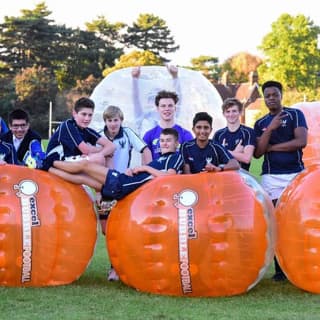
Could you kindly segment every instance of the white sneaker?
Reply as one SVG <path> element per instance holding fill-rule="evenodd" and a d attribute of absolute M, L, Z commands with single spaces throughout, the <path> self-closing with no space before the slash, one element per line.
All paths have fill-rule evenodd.
<path fill-rule="evenodd" d="M 97 212 L 100 214 L 105 214 L 103 213 L 109 212 L 116 206 L 117 202 L 117 200 L 114 200 L 110 201 L 102 201 L 98 203 L 96 203 Z"/>
<path fill-rule="evenodd" d="M 113 267 L 111 267 L 108 272 L 108 276 L 107 277 L 108 281 L 119 281 L 119 277 L 117 273 L 116 272 Z"/>

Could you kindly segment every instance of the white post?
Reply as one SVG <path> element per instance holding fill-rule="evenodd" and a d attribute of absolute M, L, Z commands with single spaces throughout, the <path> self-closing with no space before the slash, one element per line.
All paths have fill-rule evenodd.
<path fill-rule="evenodd" d="M 50 101 L 49 104 L 49 128 L 48 135 L 48 139 L 50 139 L 52 131 L 52 101 Z"/>

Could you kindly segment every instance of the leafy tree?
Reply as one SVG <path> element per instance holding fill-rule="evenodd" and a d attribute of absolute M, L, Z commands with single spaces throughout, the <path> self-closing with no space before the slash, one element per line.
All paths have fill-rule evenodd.
<path fill-rule="evenodd" d="M 128 67 L 147 65 L 160 65 L 162 64 L 162 60 L 153 53 L 149 51 L 132 51 L 131 53 L 125 54 L 120 57 L 119 61 L 114 67 L 105 69 L 103 72 L 103 75 L 106 76 L 110 73 L 116 70 Z"/>
<path fill-rule="evenodd" d="M 89 23 L 86 23 L 87 31 L 94 32 L 97 38 L 101 40 L 100 44 L 99 53 L 99 66 L 101 70 L 103 70 L 108 67 L 112 67 L 117 59 L 124 53 L 123 48 L 123 44 L 124 40 L 123 38 L 123 34 L 125 30 L 126 24 L 119 22 L 112 24 L 103 16 L 99 16 L 98 18 Z"/>
<path fill-rule="evenodd" d="M 314 25 L 313 21 L 303 15 L 292 16 L 288 14 L 283 14 L 272 25 L 272 31 L 265 36 L 260 47 L 265 57 L 265 61 L 259 68 L 259 76 L 263 81 L 269 79 L 275 79 L 281 82 L 286 88 L 295 88 L 301 92 L 314 92 L 318 85 L 318 77 L 320 69 L 320 54 L 317 48 L 317 38 L 320 32 L 319 27 Z"/>
<path fill-rule="evenodd" d="M 174 52 L 180 48 L 176 45 L 174 39 L 171 35 L 171 33 L 164 20 L 151 14 L 140 14 L 137 21 L 133 23 L 133 26 L 129 26 L 127 30 L 127 35 L 124 36 L 124 40 L 127 45 L 139 49 L 146 51 L 150 51 L 160 58 L 164 61 L 169 61 L 162 54 Z"/>
<path fill-rule="evenodd" d="M 85 79 L 91 74 L 95 77 L 101 77 L 103 69 L 107 66 L 113 66 L 116 60 L 123 52 L 120 42 L 116 39 L 124 25 L 120 23 L 112 25 L 101 18 L 92 22 L 87 24 L 88 30 L 84 31 L 79 29 L 68 28 L 64 26 L 54 25 L 52 20 L 46 18 L 52 13 L 47 8 L 45 3 L 39 3 L 34 10 L 21 10 L 23 16 L 19 17 L 5 17 L 5 22 L 0 25 L 0 71 L 2 75 L 11 73 L 14 75 L 24 68 L 36 66 L 41 66 L 49 69 L 55 75 L 61 90 L 75 86 L 78 79 Z"/>
<path fill-rule="evenodd" d="M 199 57 L 191 59 L 191 65 L 192 63 L 191 69 L 195 70 L 200 71 L 202 72 L 204 76 L 212 82 L 216 82 L 218 81 L 221 70 L 218 64 L 219 60 L 217 57 L 205 56 L 199 56 Z"/>
<path fill-rule="evenodd" d="M 229 58 L 222 64 L 221 69 L 229 72 L 229 78 L 232 83 L 236 83 L 247 82 L 248 76 L 252 71 L 256 71 L 259 66 L 263 62 L 261 58 L 246 52 L 241 52 L 235 55 L 234 55 Z"/>
<path fill-rule="evenodd" d="M 40 65 L 48 67 L 52 67 L 52 61 L 55 61 L 56 57 L 56 51 L 52 43 L 58 39 L 57 28 L 51 25 L 52 20 L 45 18 L 52 13 L 46 9 L 45 3 L 42 3 L 37 5 L 34 10 L 21 10 L 23 16 L 19 17 L 5 17 L 3 24 L 0 24 L 0 60 L 7 65 L 7 70 L 14 74 L 18 72 L 23 68 L 31 67 L 34 65 Z"/>
<path fill-rule="evenodd" d="M 55 78 L 53 78 L 51 73 L 48 69 L 40 67 L 25 68 L 15 76 L 15 86 L 18 99 L 16 103 L 16 106 L 26 109 L 30 114 L 32 120 L 33 118 L 32 124 L 43 136 L 45 135 L 48 127 L 48 110 L 49 102 L 54 100 L 58 90 Z"/>

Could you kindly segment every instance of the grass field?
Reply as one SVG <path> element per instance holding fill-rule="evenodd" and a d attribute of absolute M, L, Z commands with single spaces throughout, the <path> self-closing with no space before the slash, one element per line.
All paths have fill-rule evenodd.
<path fill-rule="evenodd" d="M 320 296 L 302 291 L 288 282 L 282 283 L 276 283 L 270 280 L 273 270 L 272 265 L 263 279 L 252 289 L 247 293 L 232 297 L 210 298 L 194 298 L 161 296 L 139 292 L 119 282 L 115 283 L 106 281 L 106 270 L 109 264 L 107 253 L 105 247 L 105 240 L 99 231 L 99 237 L 93 258 L 84 274 L 76 281 L 70 285 L 44 288 L 0 288 L 0 319 L 17 319 L 21 320 L 28 319 L 66 319 L 70 320 L 95 319 L 145 319 L 149 320 L 192 319 L 217 319 L 221 320 L 228 319 L 289 319 L 302 319 L 311 320 L 320 318 Z M 260 161 L 255 161 L 252 170 L 255 175 L 259 172 Z"/>

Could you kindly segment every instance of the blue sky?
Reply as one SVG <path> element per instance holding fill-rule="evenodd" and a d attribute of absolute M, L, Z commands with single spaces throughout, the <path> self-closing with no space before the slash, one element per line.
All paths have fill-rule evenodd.
<path fill-rule="evenodd" d="M 46 0 L 45 2 L 52 13 L 51 18 L 57 22 L 68 26 L 84 28 L 84 23 L 92 20 L 102 14 L 112 23 L 119 21 L 129 23 L 135 21 L 140 13 L 151 13 L 165 20 L 175 39 L 176 43 L 180 45 L 180 50 L 171 56 L 172 63 L 182 65 L 188 65 L 191 58 L 206 55 L 218 57 L 220 62 L 237 53 L 244 51 L 262 56 L 256 47 L 261 44 L 263 36 L 271 31 L 271 24 L 277 20 L 284 12 L 292 15 L 303 14 L 313 20 L 316 25 L 320 25 L 320 11 L 316 0 L 270 0 L 266 2 L 254 0 L 238 0 L 220 1 L 208 0 L 186 1 L 164 0 L 91 0 L 87 1 L 63 0 Z M 20 9 L 32 9 L 41 1 L 29 0 L 9 0 L 2 7 L 0 13 L 0 21 L 5 16 L 18 16 Z M 241 33 L 241 37 L 236 35 Z"/>

